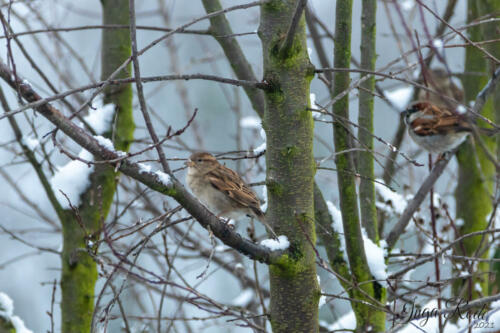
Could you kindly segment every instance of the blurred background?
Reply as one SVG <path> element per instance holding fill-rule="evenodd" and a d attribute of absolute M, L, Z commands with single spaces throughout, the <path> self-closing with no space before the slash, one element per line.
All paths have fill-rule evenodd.
<path fill-rule="evenodd" d="M 26 161 L 7 121 L 3 119 L 0 123 L 0 199 L 1 225 L 19 238 L 14 240 L 11 233 L 0 232 L 0 290 L 14 299 L 15 312 L 34 333 L 50 329 L 50 319 L 46 312 L 51 308 L 53 283 L 60 279 L 60 259 L 57 253 L 46 252 L 44 248 L 60 251 L 62 242 L 55 214 L 32 168 Z M 196 107 L 199 111 L 193 124 L 181 137 L 167 142 L 164 147 L 173 169 L 180 168 L 193 150 L 204 150 L 215 153 L 251 151 L 262 144 L 259 122 L 253 109 L 242 88 L 209 81 L 189 80 L 145 84 L 147 103 L 152 113 L 157 131 L 164 134 L 169 126 L 176 130 L 184 126 Z M 24 47 L 58 90 L 62 91 L 100 81 L 101 29 L 84 29 L 77 31 L 50 33 L 43 32 L 19 37 Z M 140 57 L 142 76 L 201 73 L 235 78 L 220 46 L 210 35 L 176 34 L 157 45 Z M 80 0 L 11 1 L 1 0 L 1 11 L 9 19 L 14 33 L 40 29 L 101 25 L 101 3 L 97 0 Z M 199 291 L 228 306 L 245 305 L 250 300 L 238 298 L 245 292 L 236 276 L 212 262 L 204 278 L 196 279 L 206 266 L 207 259 L 191 257 L 189 251 L 181 249 L 175 263 L 179 273 Z M 413 48 L 402 26 L 399 15 L 391 1 L 379 1 L 377 16 L 377 69 L 394 62 L 384 73 L 401 71 L 417 61 L 416 55 L 400 58 L 402 53 Z M 206 14 L 200 0 L 143 0 L 136 2 L 137 25 L 174 28 Z M 237 38 L 258 79 L 262 77 L 262 46 L 256 32 L 259 25 L 259 8 L 231 11 L 226 15 L 235 33 L 245 33 Z M 38 138 L 48 153 L 54 166 L 62 166 L 70 160 L 55 149 L 49 137 L 43 137 L 54 127 L 29 110 L 15 116 L 27 136 Z M 129 313 L 139 316 L 155 316 L 160 295 L 139 284 L 132 286 L 127 284 L 122 302 Z M 414 194 L 428 167 L 417 167 L 400 158 L 392 187 L 401 195 Z M 375 135 L 390 143 L 399 124 L 399 113 L 380 98 L 375 99 Z M 259 182 L 265 180 L 265 159 L 261 157 L 257 159 L 225 160 L 226 165 L 243 173 L 247 182 Z M 53 95 L 20 51 L 18 46 L 12 43 L 17 72 L 28 80 L 44 98 Z M 331 124 L 320 122 L 327 117 L 321 116 L 315 127 L 315 157 L 321 161 L 332 154 L 333 144 Z M 411 87 L 395 80 L 379 79 L 378 84 L 392 101 L 403 110 L 410 97 Z M 411 31 L 419 31 L 422 43 L 427 43 L 421 18 L 413 0 L 398 1 L 401 14 Z M 223 319 L 190 322 L 195 332 L 249 332 L 249 328 L 239 328 Z M 335 14 L 335 1 L 309 0 L 309 7 L 332 33 Z M 338 205 L 338 196 L 335 172 L 328 170 L 318 170 L 316 177 L 326 199 Z M 453 160 L 438 183 L 437 192 L 454 212 L 454 200 L 451 194 L 454 188 L 455 165 Z M 120 218 L 120 224 L 129 225 L 155 216 L 143 201 L 137 200 L 129 211 Z M 331 324 L 349 310 L 349 304 L 335 299 L 320 308 L 320 319 Z M 241 269 L 253 276 L 253 262 L 220 246 L 215 249 L 233 267 L 228 270 Z M 206 312 L 189 305 L 176 306 L 174 301 L 165 301 L 163 312 L 167 316 L 206 317 Z M 464 48 L 446 48 L 441 50 L 450 70 L 457 73 L 463 72 Z M 361 0 L 354 0 L 352 43 L 353 57 L 359 60 Z M 131 151 L 137 151 L 146 146 L 148 138 L 137 104 L 135 110 L 136 130 Z M 122 207 L 133 198 L 136 184 L 122 176 L 116 207 Z M 330 99 L 327 86 L 316 77 L 310 85 L 318 105 L 325 105 Z M 427 154 L 422 152 L 409 140 L 405 140 L 400 150 L 424 165 L 427 161 Z M 142 254 L 139 259 L 140 265 L 161 274 L 165 273 L 153 254 Z M 138 48 L 144 47 L 165 32 L 138 30 Z M 465 25 L 466 0 L 459 0 L 451 24 L 458 27 Z M 322 290 L 332 292 L 339 289 L 338 282 L 330 275 L 319 269 Z M 149 193 L 150 203 L 158 208 L 175 206 L 170 200 L 156 193 Z M 189 226 L 209 249 L 211 242 L 207 232 L 198 225 L 189 221 Z M 12 109 L 19 105 L 14 91 L 0 82 Z M 357 121 L 357 89 L 350 93 L 352 121 Z M 323 32 L 323 43 L 332 63 L 334 42 Z M 60 290 L 58 286 L 55 295 L 54 321 L 58 332 Z M 77 107 L 92 91 L 85 91 L 67 99 Z M 426 5 L 443 14 L 445 1 L 427 0 Z M 267 266 L 256 264 L 261 284 L 267 285 Z M 425 24 L 430 31 L 435 31 L 438 21 L 426 13 Z M 80 150 L 60 133 L 57 138 L 76 154 Z M 387 145 L 375 140 L 376 151 L 386 156 L 390 151 Z M 7 61 L 6 38 L 0 40 L 0 58 Z M 311 62 L 320 67 L 313 43 L 309 40 Z M 110 323 L 108 332 L 120 332 L 120 317 Z M 418 66 L 404 71 L 401 76 L 414 80 Z M 247 2 L 238 0 L 221 0 L 223 8 Z M 208 29 L 208 21 L 204 19 L 189 29 Z M 133 323 L 136 330 L 151 331 L 147 324 Z M 248 220 L 237 224 L 237 230 L 245 234 Z M 409 248 L 420 245 L 410 239 L 402 242 Z M 425 267 L 412 278 L 425 278 L 427 273 Z M 376 163 L 377 178 L 382 177 L 382 167 Z M 332 168 L 334 163 L 330 158 L 321 165 Z M 154 155 L 143 154 L 136 160 L 146 160 Z M 263 186 L 254 188 L 263 199 Z M 257 235 L 262 236 L 265 230 L 258 224 Z M 167 293 L 182 295 L 181 291 L 167 289 Z M 64 111 L 65 105 L 55 101 L 55 106 Z M 184 179 L 184 170 L 179 170 L 177 177 Z M 151 242 L 162 242 L 158 234 Z M 96 294 L 101 289 L 103 280 L 97 285 Z M 172 279 L 179 282 L 180 277 L 173 274 Z M 188 331 L 180 325 L 176 331 Z M 352 74 L 352 80 L 356 80 L 359 74 Z M 111 313 L 118 313 L 116 305 Z M 158 164 L 148 162 L 157 169 Z"/>

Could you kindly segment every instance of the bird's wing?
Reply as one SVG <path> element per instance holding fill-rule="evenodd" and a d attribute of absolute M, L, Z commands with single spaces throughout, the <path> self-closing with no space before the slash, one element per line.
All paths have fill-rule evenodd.
<path fill-rule="evenodd" d="M 208 178 L 212 186 L 223 193 L 234 202 L 241 207 L 247 207 L 253 210 L 258 216 L 260 212 L 260 203 L 255 193 L 242 179 L 236 172 L 224 166 L 222 166 L 213 170 L 208 173 Z"/>
<path fill-rule="evenodd" d="M 422 136 L 442 134 L 442 135 L 458 131 L 462 132 L 471 130 L 469 123 L 459 114 L 453 112 L 447 109 L 428 104 L 422 111 L 422 116 L 412 121 L 412 126 L 414 131 L 417 135 Z"/>

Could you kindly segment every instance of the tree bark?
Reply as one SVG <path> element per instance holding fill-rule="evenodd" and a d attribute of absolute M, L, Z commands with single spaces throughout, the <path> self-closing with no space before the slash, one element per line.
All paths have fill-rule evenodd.
<path fill-rule="evenodd" d="M 360 152 L 358 156 L 359 172 L 363 176 L 360 181 L 359 189 L 361 217 L 362 224 L 368 235 L 374 242 L 378 242 L 377 212 L 375 205 L 374 167 L 373 146 L 373 114 L 375 82 L 375 77 L 372 76 L 361 84 L 359 92 L 359 108 L 358 125 L 363 129 L 358 131 L 358 138 L 362 148 L 369 150 Z M 363 0 L 362 4 L 361 31 L 361 68 L 371 71 L 375 71 L 376 55 L 376 0 Z"/>
<path fill-rule="evenodd" d="M 359 217 L 355 179 L 352 173 L 354 169 L 353 159 L 350 154 L 336 154 L 335 159 L 339 189 L 340 207 L 342 215 L 346 246 L 353 281 L 354 285 L 373 279 L 370 273 L 365 253 Z M 334 68 L 350 68 L 351 48 L 352 0 L 337 1 L 336 9 L 335 28 Z M 370 331 L 382 333 L 385 329 L 385 314 L 365 305 L 361 302 L 352 302 L 352 307 L 356 315 L 358 332 L 366 332 L 370 326 Z M 349 149 L 349 132 L 340 119 L 349 119 L 349 105 L 348 94 L 333 105 L 333 112 L 336 116 L 334 124 L 334 145 L 337 152 Z M 379 299 L 382 294 L 382 287 L 376 283 L 364 283 L 352 291 L 355 299 L 368 301 L 367 295 Z M 350 81 L 349 72 L 333 72 L 333 96 L 337 95 L 348 89 Z"/>
<path fill-rule="evenodd" d="M 488 223 L 487 216 L 492 212 L 492 205 L 491 198 L 495 173 L 495 167 L 488 159 L 478 144 L 474 146 L 474 142 L 470 139 L 461 146 L 457 153 L 458 169 L 458 180 L 455 194 L 457 207 L 456 212 L 457 219 L 463 219 L 463 224 L 459 229 L 460 235 L 486 229 Z M 480 283 L 484 294 L 488 294 L 488 282 L 487 275 L 481 273 L 489 272 L 489 264 L 481 261 L 473 271 L 478 277 L 464 284 L 459 281 L 454 284 L 455 294 L 466 288 L 466 296 L 474 299 L 477 295 L 475 284 Z M 487 64 L 482 52 L 473 47 L 467 47 L 465 57 L 465 72 L 487 72 Z M 466 104 L 474 98 L 487 81 L 489 76 L 464 75 L 463 83 Z M 474 256 L 481 242 L 482 236 L 468 238 L 462 242 L 463 246 L 459 244 L 455 250 L 458 255 Z M 468 0 L 467 22 L 471 22 L 484 15 L 479 10 L 479 2 L 472 0 Z M 486 36 L 481 33 L 481 27 L 471 27 L 468 31 L 472 41 L 486 40 Z M 484 107 L 482 114 L 492 120 L 494 113 L 491 97 Z M 488 148 L 493 151 L 495 150 L 495 138 L 482 137 Z M 480 257 L 487 257 L 489 253 L 485 252 Z M 486 244 L 486 239 L 482 244 Z"/>
<path fill-rule="evenodd" d="M 315 169 L 315 162 L 313 156 L 313 129 L 314 125 L 311 113 L 308 109 L 309 103 L 309 86 L 314 74 L 313 66 L 308 59 L 304 18 L 302 14 L 290 49 L 286 52 L 279 52 L 300 1 L 293 0 L 281 1 L 268 2 L 261 7 L 261 21 L 259 32 L 263 48 L 264 80 L 272 86 L 265 94 L 266 106 L 263 125 L 267 135 L 267 149 L 266 154 L 268 199 L 269 205 L 267 216 L 272 223 L 276 233 L 286 235 L 290 241 L 290 255 L 282 256 L 282 265 L 270 265 L 270 283 L 271 291 L 270 316 L 273 332 L 318 332 L 318 305 L 320 290 L 316 276 L 315 257 L 313 246 L 315 242 L 314 220 L 313 188 Z"/>
<path fill-rule="evenodd" d="M 62 220 L 63 242 L 61 287 L 62 293 L 61 309 L 62 313 L 62 332 L 90 332 L 94 307 L 94 290 L 97 279 L 97 271 L 96 264 L 87 252 L 87 240 L 97 240 L 113 199 L 118 179 L 113 167 L 105 164 L 97 164 L 91 176 L 91 186 L 82 195 L 81 204 L 78 208 L 85 231 L 79 224 L 73 210 L 66 210 Z M 115 104 L 115 118 L 113 122 L 113 128 L 103 135 L 112 139 L 117 150 L 127 151 L 133 139 L 134 125 L 132 115 L 132 91 L 130 85 L 122 85 L 106 89 L 104 102 Z M 130 44 L 129 31 L 125 29 L 104 29 L 103 36 L 102 75 L 104 79 L 130 56 Z M 117 0 L 102 0 L 103 12 L 103 24 L 129 24 L 128 3 Z M 119 78 L 129 77 L 130 66 L 127 71 L 120 74 Z"/>

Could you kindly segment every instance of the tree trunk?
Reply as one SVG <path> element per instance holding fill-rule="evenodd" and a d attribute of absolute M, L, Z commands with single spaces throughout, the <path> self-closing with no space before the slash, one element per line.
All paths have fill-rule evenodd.
<path fill-rule="evenodd" d="M 340 207 L 342 215 L 346 246 L 353 281 L 354 285 L 373 279 L 370 273 L 365 253 L 358 210 L 355 180 L 353 174 L 354 168 L 353 159 L 350 153 L 336 154 L 335 159 L 339 189 Z M 350 68 L 351 47 L 352 0 L 337 1 L 336 12 L 335 31 L 334 68 Z M 336 152 L 344 151 L 350 148 L 349 132 L 342 119 L 349 119 L 349 105 L 348 94 L 333 105 L 334 121 L 334 144 Z M 352 307 L 356 315 L 358 332 L 365 332 L 369 330 L 375 332 L 383 332 L 385 328 L 385 314 L 380 311 L 374 311 L 372 307 L 367 306 L 360 302 L 353 302 Z M 377 282 L 360 284 L 353 292 L 354 297 L 359 300 L 368 301 L 367 295 L 378 299 L 382 298 L 382 288 Z M 334 72 L 333 81 L 333 97 L 348 89 L 350 81 L 349 72 Z"/>
<path fill-rule="evenodd" d="M 462 145 L 457 153 L 458 167 L 458 176 L 457 187 L 455 192 L 457 209 L 456 217 L 463 220 L 463 224 L 459 229 L 460 235 L 486 229 L 488 223 L 487 217 L 492 211 L 491 195 L 495 173 L 495 169 L 478 144 L 474 145 L 473 141 L 469 139 L 466 143 Z M 480 283 L 484 294 L 488 294 L 488 277 L 485 273 L 489 271 L 489 264 L 485 262 L 480 262 L 477 267 L 470 267 L 470 272 L 478 275 L 476 279 L 468 280 L 465 285 L 459 281 L 454 284 L 455 293 L 470 298 L 476 298 L 477 294 L 475 284 Z M 473 47 L 466 47 L 465 72 L 486 72 L 487 65 L 482 52 Z M 464 90 L 466 103 L 475 99 L 476 95 L 488 80 L 488 76 L 465 75 L 463 81 Z M 476 256 L 482 237 L 477 236 L 466 239 L 454 249 L 457 255 Z M 477 1 L 468 0 L 468 22 L 471 22 L 485 14 L 480 13 Z M 472 27 L 468 30 L 471 40 L 476 41 L 488 39 L 481 32 L 481 27 Z M 484 107 L 482 115 L 493 120 L 494 112 L 491 98 Z M 481 137 L 491 151 L 495 150 L 495 138 Z M 488 252 L 483 252 L 479 257 L 488 257 Z M 487 242 L 483 240 L 483 247 Z M 484 122 L 479 125 L 484 126 Z"/>
<path fill-rule="evenodd" d="M 97 164 L 91 176 L 91 186 L 82 196 L 81 204 L 78 208 L 85 231 L 77 220 L 73 211 L 67 209 L 62 220 L 63 240 L 61 289 L 62 293 L 61 309 L 62 313 L 62 332 L 90 332 L 94 306 L 94 290 L 97 277 L 97 271 L 96 264 L 87 252 L 87 240 L 97 240 L 102 229 L 103 223 L 112 202 L 118 179 L 113 167 L 102 164 Z M 134 125 L 132 115 L 132 93 L 130 85 L 122 85 L 118 87 L 108 88 L 105 93 L 105 103 L 115 103 L 115 118 L 113 124 L 113 134 L 110 130 L 103 135 L 112 139 L 117 150 L 127 151 L 133 138 Z M 130 56 L 130 44 L 129 31 L 125 29 L 103 29 L 103 40 L 102 75 L 103 80 Z M 103 24 L 129 24 L 128 3 L 119 0 L 102 0 L 103 10 Z M 127 72 L 120 73 L 119 78 L 129 77 L 130 67 Z"/>
<path fill-rule="evenodd" d="M 373 75 L 361 84 L 359 92 L 359 109 L 358 124 L 360 127 L 358 134 L 359 141 L 362 146 L 361 148 L 369 151 L 361 151 L 358 156 L 359 165 L 358 170 L 362 176 L 359 188 L 361 216 L 362 223 L 368 235 L 374 242 L 378 242 L 377 212 L 375 205 L 374 166 L 373 145 L 373 114 L 375 82 L 375 77 Z M 361 69 L 365 69 L 369 71 L 375 71 L 376 53 L 376 0 L 363 0 L 362 14 L 361 47 Z M 366 76 L 366 74 L 362 74 L 361 77 Z"/>
<path fill-rule="evenodd" d="M 318 332 L 318 305 L 320 290 L 316 275 L 315 254 L 312 246 L 315 242 L 314 222 L 313 187 L 315 164 L 313 156 L 313 129 L 314 125 L 311 112 L 307 109 L 309 105 L 309 86 L 315 72 L 308 58 L 305 28 L 305 21 L 302 15 L 290 48 L 283 50 L 282 46 L 299 1 L 289 0 L 287 1 L 272 1 L 262 6 L 259 33 L 262 42 L 264 63 L 264 80 L 272 86 L 265 94 L 266 106 L 263 126 L 267 135 L 267 149 L 266 154 L 268 199 L 269 205 L 267 216 L 272 223 L 277 234 L 285 234 L 290 242 L 291 255 L 284 256 L 281 263 L 270 266 L 270 280 L 271 294 L 270 313 L 273 332 Z"/>

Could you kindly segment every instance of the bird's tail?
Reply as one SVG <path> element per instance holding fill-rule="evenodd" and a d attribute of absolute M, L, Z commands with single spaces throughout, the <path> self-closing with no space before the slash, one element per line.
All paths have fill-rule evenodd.
<path fill-rule="evenodd" d="M 253 209 L 256 218 L 267 228 L 273 239 L 274 239 L 278 240 L 278 236 L 276 234 L 273 229 L 268 222 L 266 217 L 264 213 L 259 209 Z"/>
<path fill-rule="evenodd" d="M 495 128 L 485 128 L 479 127 L 478 129 L 480 134 L 486 135 L 489 136 L 493 136 L 499 133 L 500 131 L 499 129 Z"/>

